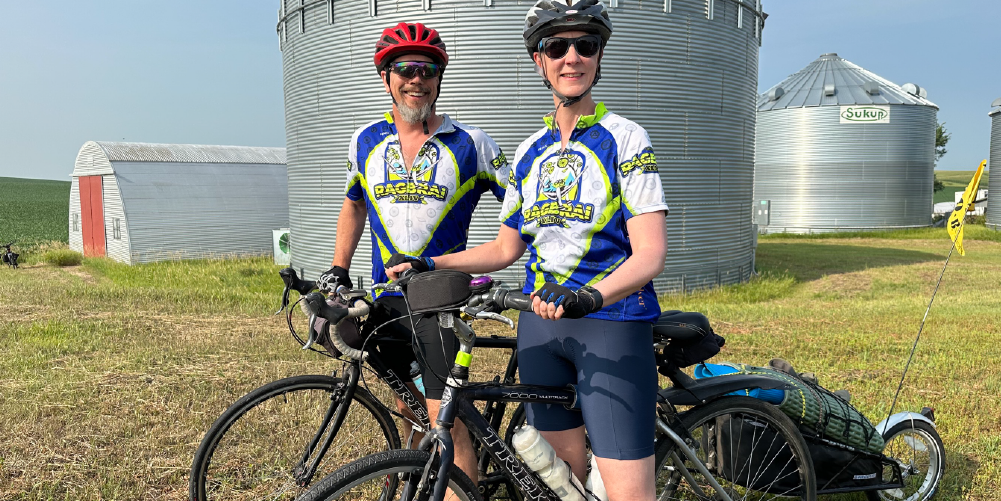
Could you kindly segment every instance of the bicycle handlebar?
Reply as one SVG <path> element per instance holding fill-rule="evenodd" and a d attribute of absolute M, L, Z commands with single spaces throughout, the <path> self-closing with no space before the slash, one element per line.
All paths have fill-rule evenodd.
<path fill-rule="evenodd" d="M 282 295 L 280 308 L 274 315 L 280 314 L 289 305 L 289 294 L 291 290 L 296 290 L 301 295 L 307 294 L 318 287 L 314 281 L 300 279 L 293 268 L 287 267 L 278 272 L 285 286 Z"/>
<path fill-rule="evenodd" d="M 346 356 L 363 361 L 367 359 L 368 354 L 361 350 L 350 347 L 340 336 L 336 328 L 337 324 L 347 318 L 361 317 L 369 313 L 371 307 L 364 301 L 359 299 L 355 302 L 353 307 L 345 308 L 333 306 L 327 303 L 326 298 L 320 293 L 314 292 L 306 295 L 303 299 L 306 308 L 311 313 L 309 339 L 302 349 L 308 349 L 317 341 L 317 333 L 314 328 L 316 317 L 325 318 L 330 324 L 329 335 L 331 341 L 338 350 Z"/>

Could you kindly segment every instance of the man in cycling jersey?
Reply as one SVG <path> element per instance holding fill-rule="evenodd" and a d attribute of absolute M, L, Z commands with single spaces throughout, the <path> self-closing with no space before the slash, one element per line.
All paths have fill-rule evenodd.
<path fill-rule="evenodd" d="M 473 211 L 482 193 L 488 191 L 501 200 L 509 174 L 509 165 L 497 144 L 484 131 L 453 120 L 446 114 L 436 115 L 435 104 L 449 56 L 438 32 L 419 23 L 402 23 L 384 30 L 376 45 L 374 63 L 394 106 L 385 116 L 356 130 L 349 145 L 347 193 L 339 214 L 332 268 L 318 279 L 321 286 L 328 289 L 333 282 L 352 287 L 347 271 L 368 217 L 371 226 L 373 246 L 373 283 L 387 282 L 386 268 L 405 261 L 429 267 L 422 258 L 464 250 Z M 459 346 L 451 330 L 440 330 L 434 317 L 415 317 L 414 347 L 423 368 L 423 379 L 431 423 L 436 419 L 449 370 Z M 455 431 L 456 463 L 474 482 L 477 477 L 476 459 L 465 426 L 457 421 Z M 407 316 L 407 308 L 400 294 L 375 291 L 377 309 L 385 319 Z M 391 368 L 404 381 L 409 380 L 409 368 L 415 354 L 406 350 L 379 350 Z M 387 326 L 410 339 L 411 320 L 407 318 Z M 403 412 L 404 403 L 396 403 Z"/>

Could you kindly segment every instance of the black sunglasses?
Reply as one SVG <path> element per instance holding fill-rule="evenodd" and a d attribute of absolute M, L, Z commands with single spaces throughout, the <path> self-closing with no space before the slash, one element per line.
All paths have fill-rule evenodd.
<path fill-rule="evenodd" d="M 551 59 L 559 59 L 565 57 L 569 49 L 570 45 L 573 45 L 578 55 L 582 57 L 589 58 L 595 56 L 601 50 L 601 37 L 593 34 L 583 36 L 574 38 L 548 37 L 541 40 L 539 45 L 540 49 L 545 55 Z"/>
<path fill-rule="evenodd" d="M 441 68 L 438 64 L 428 62 L 416 61 L 393 62 L 390 67 L 391 71 L 399 75 L 405 79 L 411 79 L 418 75 L 425 80 L 433 79 L 439 76 Z"/>

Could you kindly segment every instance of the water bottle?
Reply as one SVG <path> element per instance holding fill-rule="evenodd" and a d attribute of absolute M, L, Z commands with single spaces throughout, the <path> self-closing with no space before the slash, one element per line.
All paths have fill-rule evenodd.
<path fill-rule="evenodd" d="M 608 497 L 600 475 L 596 461 L 596 456 L 591 455 L 590 462 L 590 473 L 585 484 L 588 495 L 587 494 L 588 501 L 608 501 Z"/>
<path fill-rule="evenodd" d="M 573 474 L 567 464 L 556 456 L 552 447 L 533 426 L 527 425 L 518 429 L 513 436 L 512 443 L 516 452 L 521 456 L 524 461 L 559 497 L 563 501 L 586 501 L 581 493 L 584 491 L 579 481 Z"/>
<path fill-rule="evenodd" d="M 410 367 L 410 376 L 414 384 L 423 396 L 425 393 L 425 389 L 422 380 L 422 375 L 419 364 L 416 361 L 412 361 Z"/>

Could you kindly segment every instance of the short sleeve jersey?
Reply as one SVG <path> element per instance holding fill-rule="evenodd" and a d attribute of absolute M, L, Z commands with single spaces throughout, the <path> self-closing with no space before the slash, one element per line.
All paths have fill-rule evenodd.
<path fill-rule="evenodd" d="M 519 231 L 530 250 L 530 257 L 526 265 L 525 293 L 537 290 L 546 282 L 557 282 L 573 289 L 595 284 L 622 264 L 632 254 L 625 222 L 639 214 L 668 210 L 654 153 L 648 134 L 637 124 L 606 110 L 602 103 L 598 103 L 595 115 L 580 117 L 564 150 L 550 116 L 546 118 L 547 126 L 524 141 L 516 152 L 500 219 L 506 225 Z M 651 283 L 647 283 L 641 290 L 587 317 L 619 321 L 656 321 L 661 311 Z"/>
<path fill-rule="evenodd" d="M 473 211 L 483 192 L 490 191 L 499 201 L 503 198 L 510 167 L 498 145 L 482 130 L 452 120 L 444 114 L 442 124 L 420 149 L 409 172 L 405 167 L 397 130 L 391 113 L 386 113 L 385 118 L 362 127 L 353 134 L 349 149 L 346 195 L 350 200 L 365 200 L 370 225 L 373 253 L 372 278 L 375 284 L 389 281 L 383 264 L 396 252 L 419 256 L 436 256 L 464 250 Z"/>

